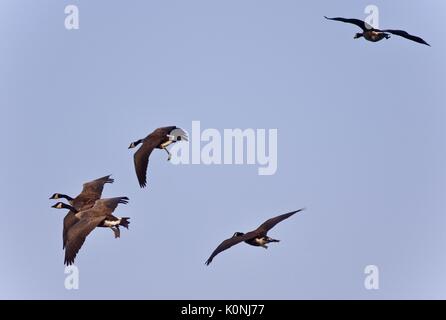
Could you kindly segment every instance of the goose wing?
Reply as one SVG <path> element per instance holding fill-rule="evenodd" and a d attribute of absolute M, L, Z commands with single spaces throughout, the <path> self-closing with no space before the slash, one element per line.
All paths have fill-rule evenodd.
<path fill-rule="evenodd" d="M 81 193 L 82 194 L 87 194 L 98 199 L 101 197 L 105 183 L 113 183 L 115 179 L 110 179 L 111 175 L 107 175 L 107 176 L 102 177 L 92 181 L 84 183 L 83 185 L 83 189 Z"/>
<path fill-rule="evenodd" d="M 107 216 L 111 214 L 116 208 L 119 204 L 127 204 L 129 199 L 128 197 L 116 197 L 112 198 L 109 198 L 97 200 L 94 205 L 93 208 L 88 211 L 81 212 L 80 214 L 83 215 L 83 214 L 97 216 Z"/>
<path fill-rule="evenodd" d="M 109 177 L 110 175 L 103 177 L 83 184 L 83 188 L 81 193 L 72 201 L 72 205 L 79 211 L 87 210 L 93 206 L 96 200 L 100 199 L 102 195 L 103 190 L 105 183 L 112 183 L 115 181 Z"/>
<path fill-rule="evenodd" d="M 161 127 L 156 129 L 150 134 L 145 138 L 148 139 L 156 139 L 156 138 L 161 140 L 163 139 L 174 130 L 178 128 L 175 126 L 167 126 L 165 127 Z"/>
<path fill-rule="evenodd" d="M 257 235 L 258 236 L 265 236 L 270 229 L 271 229 L 280 222 L 303 210 L 305 210 L 303 208 L 301 209 L 284 214 L 277 216 L 266 221 L 262 224 L 254 231 Z"/>
<path fill-rule="evenodd" d="M 74 212 L 70 211 L 69 211 L 67 215 L 64 217 L 63 224 L 63 248 L 64 250 L 66 245 L 67 239 L 67 234 L 69 229 L 78 222 L 79 222 L 79 219 L 76 217 Z"/>
<path fill-rule="evenodd" d="M 208 265 L 212 262 L 213 258 L 221 252 L 228 249 L 237 244 L 244 241 L 251 239 L 255 237 L 255 235 L 252 231 L 241 236 L 235 236 L 225 240 L 222 242 L 220 244 L 212 253 L 205 263 L 207 265 Z"/>
<path fill-rule="evenodd" d="M 339 17 L 331 18 L 324 16 L 326 19 L 336 21 L 353 24 L 357 26 L 363 30 L 364 31 L 366 31 L 372 29 L 374 28 L 362 20 L 356 19 L 345 18 Z"/>
<path fill-rule="evenodd" d="M 105 219 L 105 215 L 101 217 L 89 217 L 82 219 L 68 230 L 67 235 L 67 239 L 65 251 L 65 257 L 64 262 L 67 266 L 73 264 L 76 256 L 85 241 L 86 237 Z"/>
<path fill-rule="evenodd" d="M 421 38 L 417 36 L 412 35 L 405 31 L 401 30 L 394 30 L 388 29 L 386 30 L 382 30 L 380 31 L 390 33 L 396 35 L 397 35 L 415 42 L 429 46 L 431 45 Z"/>

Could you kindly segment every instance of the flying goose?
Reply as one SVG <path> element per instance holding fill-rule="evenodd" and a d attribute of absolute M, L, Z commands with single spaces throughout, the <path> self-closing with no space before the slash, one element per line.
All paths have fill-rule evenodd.
<path fill-rule="evenodd" d="M 128 229 L 129 221 L 130 218 L 126 217 L 119 218 L 112 215 L 113 212 L 119 204 L 128 204 L 128 197 L 116 197 L 114 198 L 110 198 L 97 200 L 92 208 L 82 211 L 77 211 L 74 207 L 61 202 L 56 203 L 53 207 L 60 209 L 67 209 L 75 212 L 75 215 L 78 220 L 72 227 L 68 229 L 66 237 L 65 256 L 64 262 L 67 266 L 73 264 L 76 256 L 83 244 L 87 236 L 97 227 L 116 227 L 119 231 L 119 226 L 122 226 Z"/>
<path fill-rule="evenodd" d="M 115 180 L 110 178 L 111 174 L 97 179 L 92 181 L 87 182 L 83 184 L 83 188 L 80 194 L 74 198 L 64 194 L 58 193 L 54 193 L 49 199 L 66 199 L 70 204 L 73 207 L 78 211 L 86 210 L 94 206 L 95 201 L 101 198 L 102 193 L 105 183 L 113 183 Z M 76 217 L 74 212 L 70 210 L 64 218 L 63 223 L 63 248 L 65 248 L 66 240 L 66 235 L 69 228 L 79 221 Z M 119 231 L 115 228 L 111 228 L 114 233 L 116 238 Z"/>
<path fill-rule="evenodd" d="M 146 178 L 146 174 L 150 155 L 155 148 L 160 149 L 164 149 L 168 155 L 168 162 L 171 158 L 171 154 L 167 149 L 168 145 L 182 140 L 189 141 L 186 132 L 175 126 L 170 126 L 168 127 L 162 127 L 155 130 L 144 139 L 140 139 L 130 144 L 129 149 L 133 148 L 142 143 L 142 145 L 134 155 L 134 164 L 137 177 L 141 188 L 145 187 L 147 183 Z"/>
<path fill-rule="evenodd" d="M 225 240 L 216 248 L 208 259 L 205 263 L 206 265 L 210 264 L 215 256 L 221 252 L 228 249 L 233 246 L 243 241 L 248 244 L 254 246 L 260 246 L 267 249 L 267 244 L 274 242 L 279 242 L 280 240 L 273 239 L 267 236 L 268 231 L 280 222 L 305 209 L 299 209 L 299 210 L 280 215 L 276 217 L 270 219 L 266 221 L 262 224 L 255 230 L 247 233 L 237 232 L 230 238 Z"/>
<path fill-rule="evenodd" d="M 392 34 L 397 35 L 424 45 L 431 46 L 421 38 L 410 34 L 405 31 L 401 30 L 394 30 L 388 29 L 382 30 L 376 29 L 367 23 L 361 20 L 357 19 L 350 19 L 338 17 L 334 18 L 330 18 L 323 16 L 327 19 L 347 23 L 353 24 L 357 26 L 363 30 L 362 34 L 357 32 L 353 39 L 357 39 L 363 37 L 367 40 L 373 42 L 377 42 L 383 39 L 388 39 L 391 37 L 388 33 Z"/>

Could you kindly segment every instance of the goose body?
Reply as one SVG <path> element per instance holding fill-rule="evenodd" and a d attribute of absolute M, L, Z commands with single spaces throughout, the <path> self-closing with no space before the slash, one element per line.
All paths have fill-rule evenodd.
<path fill-rule="evenodd" d="M 387 40 L 390 36 L 387 33 L 374 31 L 375 30 L 369 30 L 364 32 L 363 33 L 363 37 L 367 40 L 373 42 L 377 42 L 382 40 L 386 38 Z"/>

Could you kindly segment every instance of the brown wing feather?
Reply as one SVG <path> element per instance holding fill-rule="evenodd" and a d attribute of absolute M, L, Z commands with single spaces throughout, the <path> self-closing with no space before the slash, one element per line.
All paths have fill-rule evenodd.
<path fill-rule="evenodd" d="M 156 140 L 152 140 L 143 143 L 143 144 L 139 149 L 134 155 L 134 164 L 136 173 L 140 187 L 143 188 L 147 185 L 147 179 L 146 177 L 149 159 L 150 156 L 154 148 L 156 148 L 158 144 Z"/>
<path fill-rule="evenodd" d="M 305 209 L 298 209 L 300 210 L 290 212 L 288 213 L 277 216 L 266 221 L 257 228 L 254 232 L 260 236 L 266 236 L 267 232 L 271 229 L 277 224 L 282 221 L 303 210 Z"/>
<path fill-rule="evenodd" d="M 171 133 L 170 132 L 177 128 L 176 126 L 168 126 L 166 127 L 161 127 L 156 129 L 145 138 L 145 140 L 151 139 L 155 139 L 156 136 L 158 139 L 162 139 L 166 138 L 167 135 Z"/>
<path fill-rule="evenodd" d="M 129 197 L 115 197 L 113 198 L 109 198 L 97 200 L 93 208 L 85 212 L 82 212 L 79 214 L 84 215 L 87 213 L 86 215 L 101 216 L 107 216 L 111 214 L 116 208 L 119 204 L 127 204 L 129 199 L 127 198 Z"/>
<path fill-rule="evenodd" d="M 209 257 L 205 263 L 207 265 L 208 265 L 212 262 L 213 258 L 221 252 L 228 249 L 237 244 L 241 242 L 249 240 L 255 237 L 255 235 L 252 231 L 241 236 L 232 237 L 223 241 L 213 252 L 210 257 Z"/>
<path fill-rule="evenodd" d="M 65 248 L 67 239 L 67 234 L 69 229 L 78 222 L 79 222 L 79 219 L 76 217 L 74 212 L 70 211 L 69 211 L 67 215 L 64 217 L 63 224 L 63 249 Z"/>
<path fill-rule="evenodd" d="M 64 262 L 67 266 L 73 264 L 76 256 L 85 241 L 86 237 L 105 219 L 105 216 L 101 217 L 89 217 L 81 220 L 68 230 L 67 237 L 65 252 L 65 257 Z"/>
<path fill-rule="evenodd" d="M 100 198 L 103 191 L 104 185 L 107 183 L 113 183 L 115 179 L 110 179 L 111 175 L 108 175 L 97 179 L 83 184 L 83 189 L 81 193 L 82 194 L 91 194 L 89 195 L 94 196 L 98 199 Z"/>
<path fill-rule="evenodd" d="M 79 211 L 87 210 L 93 206 L 96 200 L 100 199 L 102 195 L 103 190 L 105 183 L 112 183 L 115 181 L 109 177 L 110 175 L 88 182 L 83 185 L 83 189 L 81 193 L 72 201 L 72 205 Z"/>
<path fill-rule="evenodd" d="M 392 30 L 388 29 L 386 30 L 382 30 L 380 31 L 385 32 L 400 36 L 410 40 L 422 44 L 426 44 L 424 45 L 431 46 L 426 41 L 419 37 L 412 35 L 405 31 L 401 30 Z"/>
<path fill-rule="evenodd" d="M 147 170 L 150 156 L 153 150 L 158 147 L 164 142 L 168 141 L 167 135 L 173 130 L 177 128 L 176 126 L 169 126 L 156 129 L 145 138 L 142 145 L 139 150 L 135 152 L 134 157 L 134 162 L 136 174 L 141 188 L 144 188 L 147 184 Z"/>

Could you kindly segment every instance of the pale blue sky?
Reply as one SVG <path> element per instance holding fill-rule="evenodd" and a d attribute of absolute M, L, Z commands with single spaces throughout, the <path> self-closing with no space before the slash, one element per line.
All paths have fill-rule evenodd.
<path fill-rule="evenodd" d="M 432 47 L 423 46 L 398 37 L 377 44 L 353 39 L 357 27 L 325 20 L 324 15 L 363 18 L 367 1 L 303 1 L 287 0 L 87 1 L 1 0 L 0 5 L 0 136 L 3 155 L 0 159 L 0 210 L 2 217 L 0 279 L 0 298 L 105 298 L 183 299 L 412 298 L 446 298 L 446 211 L 445 41 L 444 21 L 446 9 L 445 1 L 373 1 L 380 8 L 382 28 L 401 28 L 424 38 Z M 278 128 L 278 170 L 274 176 L 258 176 L 255 166 L 173 166 L 167 162 L 165 152 L 157 151 L 151 157 L 148 189 L 139 189 L 133 167 L 133 153 L 126 149 L 130 143 L 158 127 L 173 124 L 189 130 L 193 120 L 200 120 L 203 128 Z M 83 182 L 111 173 L 116 181 L 105 188 L 104 197 L 127 195 L 131 202 L 115 211 L 118 215 L 131 217 L 130 230 L 123 230 L 121 239 L 115 240 L 109 230 L 97 230 L 88 238 L 76 261 L 80 271 L 80 290 L 65 291 L 61 227 L 64 213 L 50 208 L 49 196 L 56 191 L 77 196 Z M 252 230 L 269 217 L 306 206 L 308 210 L 280 224 L 269 235 L 282 241 L 266 250 L 241 244 L 217 256 L 209 268 L 203 263 L 219 242 L 236 232 Z M 80 31 L 64 30 L 64 6 L 75 3 L 80 9 Z M 380 269 L 380 291 L 364 290 L 364 266 L 375 263 Z"/>

